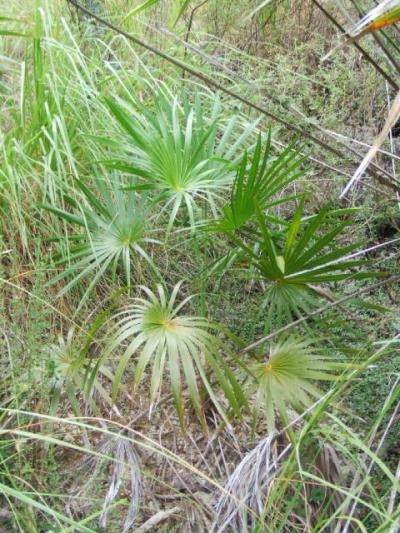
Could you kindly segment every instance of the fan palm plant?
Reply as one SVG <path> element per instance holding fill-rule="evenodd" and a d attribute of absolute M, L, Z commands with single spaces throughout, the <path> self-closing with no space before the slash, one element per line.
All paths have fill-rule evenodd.
<path fill-rule="evenodd" d="M 204 113 L 205 102 L 197 95 L 193 106 L 189 105 L 186 96 L 182 104 L 175 98 L 160 89 L 154 92 L 154 105 L 150 108 L 137 102 L 132 105 L 120 98 L 106 99 L 109 109 L 127 135 L 122 141 L 106 141 L 107 146 L 114 146 L 113 159 L 102 161 L 106 165 L 140 177 L 139 186 L 153 190 L 156 194 L 154 200 L 163 204 L 162 212 L 169 212 L 168 232 L 170 231 L 181 210 L 182 206 L 186 206 L 190 227 L 194 228 L 200 207 L 208 206 L 216 212 L 216 201 L 223 190 L 232 183 L 234 175 L 233 171 L 240 159 L 236 154 L 243 143 L 254 130 L 256 123 L 250 124 L 239 134 L 238 115 L 234 114 L 228 122 L 224 121 L 219 101 L 214 99 L 209 118 Z M 133 188 L 137 189 L 138 184 L 134 183 Z"/>
<path fill-rule="evenodd" d="M 135 357 L 134 376 L 135 390 L 144 378 L 146 369 L 151 366 L 150 398 L 152 409 L 160 395 L 165 372 L 168 368 L 172 394 L 181 425 L 184 425 L 183 415 L 184 405 L 182 390 L 182 375 L 184 378 L 190 398 L 198 417 L 203 420 L 201 396 L 202 392 L 199 387 L 198 377 L 203 385 L 204 390 L 222 416 L 226 419 L 226 413 L 214 389 L 214 380 L 220 385 L 234 413 L 239 414 L 240 407 L 246 404 L 243 393 L 232 372 L 220 353 L 223 347 L 222 341 L 211 331 L 212 325 L 206 318 L 183 315 L 179 312 L 190 301 L 191 297 L 185 297 L 178 305 L 176 301 L 181 286 L 180 282 L 174 288 L 169 298 L 162 285 L 157 285 L 157 295 L 146 287 L 141 287 L 146 298 L 135 298 L 113 317 L 117 320 L 112 330 L 110 339 L 103 358 L 109 357 L 119 346 L 124 346 L 124 352 L 117 365 L 113 387 L 113 399 L 117 395 L 123 375 L 131 359 Z M 210 371 L 213 376 L 213 381 L 209 378 Z"/>
<path fill-rule="evenodd" d="M 313 296 L 322 297 L 330 301 L 334 300 L 328 290 L 323 290 L 322 285 L 347 280 L 361 280 L 385 275 L 384 272 L 369 271 L 362 268 L 369 264 L 369 259 L 360 258 L 363 254 L 360 241 L 342 243 L 344 231 L 354 224 L 350 217 L 357 211 L 350 209 L 341 209 L 333 211 L 324 210 L 306 220 L 302 219 L 303 204 L 299 204 L 285 235 L 285 242 L 281 249 L 275 248 L 274 239 L 264 224 L 262 231 L 262 248 L 266 253 L 264 257 L 259 264 L 259 270 L 265 278 L 270 279 L 274 284 L 271 296 L 279 301 L 281 295 L 289 296 L 293 310 L 297 311 L 303 307 L 300 300 L 307 293 Z M 300 231 L 303 224 L 304 230 Z"/>
<path fill-rule="evenodd" d="M 263 362 L 257 362 L 251 366 L 251 371 L 254 377 L 249 380 L 248 394 L 255 393 L 256 397 L 254 413 L 256 421 L 262 411 L 265 415 L 269 431 L 272 433 L 276 427 L 276 412 L 281 420 L 285 425 L 289 423 L 288 406 L 300 413 L 315 401 L 323 396 L 323 391 L 316 385 L 314 381 L 331 381 L 337 379 L 333 371 L 349 367 L 348 363 L 342 363 L 317 353 L 309 341 L 303 341 L 293 338 L 288 338 L 271 345 L 268 353 Z"/>
<path fill-rule="evenodd" d="M 231 251 L 216 263 L 217 270 L 236 263 L 242 267 L 251 268 L 251 276 L 268 283 L 264 303 L 270 305 L 270 315 L 290 318 L 293 311 L 297 316 L 314 304 L 317 296 L 332 299 L 331 294 L 320 285 L 347 279 L 361 279 L 381 275 L 375 272 L 360 271 L 360 267 L 369 264 L 367 260 L 358 258 L 363 252 L 351 253 L 360 248 L 360 242 L 340 242 L 345 231 L 353 224 L 352 217 L 357 213 L 357 209 L 322 210 L 316 215 L 304 216 L 304 197 L 299 200 L 297 195 L 280 194 L 288 185 L 304 173 L 302 166 L 305 158 L 298 155 L 300 150 L 291 145 L 274 159 L 270 160 L 270 139 L 268 139 L 263 157 L 259 138 L 250 167 L 246 167 L 247 155 L 243 160 L 234 182 L 230 202 L 222 208 L 223 216 L 208 226 L 211 231 L 225 234 L 233 246 Z M 278 216 L 273 208 L 280 204 L 288 203 L 294 199 L 298 203 L 290 221 Z"/>
<path fill-rule="evenodd" d="M 326 297 L 328 293 L 324 294 L 321 284 L 336 282 L 348 279 L 363 279 L 379 275 L 379 273 L 358 270 L 369 262 L 365 259 L 359 259 L 359 251 L 354 257 L 350 254 L 360 248 L 360 242 L 351 242 L 343 245 L 337 242 L 337 238 L 342 236 L 344 232 L 352 223 L 350 217 L 357 211 L 352 209 L 322 210 L 316 215 L 303 218 L 304 201 L 300 201 L 289 225 L 280 230 L 274 231 L 266 216 L 259 212 L 257 219 L 258 225 L 253 234 L 254 238 L 253 247 L 249 246 L 250 237 L 235 239 L 240 251 L 240 255 L 253 266 L 257 275 L 271 283 L 265 300 L 277 308 L 279 316 L 288 308 L 298 315 L 303 308 L 304 310 L 316 295 Z"/>
<path fill-rule="evenodd" d="M 307 160 L 307 156 L 301 154 L 303 146 L 296 146 L 296 141 L 292 142 L 278 154 L 274 154 L 273 150 L 271 129 L 263 142 L 263 137 L 259 134 L 256 145 L 249 164 L 249 156 L 246 152 L 243 156 L 234 181 L 229 202 L 222 207 L 222 217 L 210 223 L 210 229 L 227 233 L 238 231 L 250 221 L 255 218 L 258 209 L 265 211 L 293 199 L 296 195 L 285 194 L 285 190 L 290 184 L 304 175 L 306 171 L 303 164 Z"/>
<path fill-rule="evenodd" d="M 86 381 L 87 375 L 90 370 L 90 366 L 87 359 L 87 349 L 89 345 L 87 342 L 80 350 L 74 328 L 71 328 L 68 332 L 66 337 L 59 335 L 57 342 L 49 346 L 47 350 L 47 360 L 48 372 L 51 384 L 50 405 L 49 414 L 52 416 L 56 414 L 62 393 L 66 393 L 68 399 L 76 416 L 82 416 L 81 407 L 78 398 L 79 394 L 83 395 L 82 399 L 86 402 L 94 413 L 98 414 L 99 410 L 93 398 L 93 393 L 96 393 L 107 404 L 111 406 L 112 402 L 108 393 L 104 388 L 100 380 L 96 378 L 92 383 L 90 391 L 86 388 Z M 106 368 L 102 367 L 99 373 L 112 380 L 112 375 Z"/>
<path fill-rule="evenodd" d="M 83 201 L 80 205 L 76 200 L 70 197 L 64 197 L 71 210 L 65 210 L 47 205 L 43 207 L 67 222 L 81 228 L 81 232 L 69 235 L 69 248 L 67 257 L 57 253 L 54 259 L 57 267 L 67 267 L 58 275 L 51 280 L 51 285 L 67 278 L 72 278 L 59 292 L 60 297 L 86 278 L 92 277 L 76 311 L 82 307 L 89 295 L 109 269 L 114 277 L 120 269 L 124 275 L 126 284 L 131 286 L 133 265 L 138 266 L 142 259 L 157 273 L 157 270 L 149 254 L 145 249 L 146 245 L 159 242 L 149 237 L 149 220 L 143 200 L 135 191 L 124 192 L 119 177 L 113 173 L 108 183 L 97 178 L 95 182 L 98 194 L 91 191 L 81 180 L 75 181 L 83 196 Z"/>

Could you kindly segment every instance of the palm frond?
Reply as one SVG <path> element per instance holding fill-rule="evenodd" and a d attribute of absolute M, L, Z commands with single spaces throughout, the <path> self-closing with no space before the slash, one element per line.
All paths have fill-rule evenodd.
<path fill-rule="evenodd" d="M 362 279 L 384 275 L 385 273 L 361 270 L 360 267 L 368 265 L 368 260 L 352 257 L 350 253 L 359 248 L 361 242 L 338 243 L 337 239 L 353 224 L 351 217 L 356 213 L 358 209 L 321 210 L 318 214 L 304 218 L 304 198 L 297 207 L 289 223 L 274 219 L 255 206 L 256 215 L 254 224 L 234 232 L 223 229 L 235 249 L 235 254 L 230 253 L 237 264 L 251 266 L 251 276 L 269 282 L 266 288 L 265 305 L 269 305 L 269 314 L 279 317 L 290 317 L 293 312 L 298 316 L 302 311 L 309 311 L 322 293 L 314 286 L 349 279 Z"/>
<path fill-rule="evenodd" d="M 235 414 L 239 415 L 241 407 L 247 404 L 243 393 L 232 372 L 220 353 L 223 344 L 211 331 L 212 326 L 206 318 L 182 315 L 180 311 L 190 301 L 190 297 L 183 299 L 178 305 L 175 303 L 181 284 L 177 284 L 169 297 L 161 285 L 157 285 L 157 294 L 146 287 L 141 287 L 145 297 L 134 299 L 113 317 L 117 321 L 111 332 L 111 336 L 103 357 L 107 357 L 121 346 L 125 348 L 117 366 L 113 386 L 113 399 L 117 396 L 123 376 L 131 359 L 135 359 L 133 374 L 134 386 L 135 391 L 145 377 L 147 368 L 151 367 L 150 390 L 151 411 L 157 403 L 165 376 L 168 371 L 174 403 L 182 426 L 184 426 L 184 402 L 182 382 L 184 380 L 192 404 L 200 420 L 204 418 L 202 405 L 200 383 L 220 414 L 226 420 L 226 411 L 218 398 L 210 378 L 220 386 Z"/>
<path fill-rule="evenodd" d="M 110 111 L 127 135 L 121 143 L 123 150 L 118 153 L 114 152 L 113 158 L 101 162 L 107 166 L 121 170 L 139 178 L 139 182 L 132 185 L 132 189 L 137 189 L 138 185 L 146 187 L 156 193 L 154 201 L 163 205 L 161 213 L 169 212 L 168 233 L 184 208 L 189 219 L 189 224 L 193 231 L 202 205 L 206 205 L 216 213 L 216 202 L 222 193 L 232 182 L 235 168 L 240 160 L 236 153 L 253 131 L 256 123 L 250 124 L 233 140 L 239 128 L 239 116 L 234 114 L 228 122 L 223 120 L 220 103 L 216 98 L 212 103 L 209 117 L 205 116 L 204 103 L 197 94 L 191 106 L 185 98 L 181 103 L 177 97 L 173 98 L 160 89 L 154 92 L 154 104 L 151 109 L 137 102 L 132 105 L 121 99 L 106 99 Z"/>
<path fill-rule="evenodd" d="M 262 517 L 265 506 L 265 498 L 279 474 L 282 461 L 290 448 L 290 444 L 277 456 L 274 447 L 276 435 L 272 434 L 262 440 L 249 452 L 243 458 L 230 476 L 225 485 L 225 489 L 216 506 L 217 516 L 212 527 L 213 533 L 221 533 L 225 531 L 245 531 L 251 523 L 253 531 L 261 531 L 258 519 Z"/>
<path fill-rule="evenodd" d="M 307 156 L 301 156 L 302 147 L 296 147 L 296 141 L 292 142 L 276 156 L 272 155 L 271 136 L 271 131 L 269 131 L 263 152 L 261 134 L 259 137 L 252 157 L 250 166 L 248 166 L 249 157 L 246 152 L 243 157 L 234 182 L 229 203 L 222 208 L 223 217 L 210 224 L 210 228 L 215 231 L 229 232 L 238 230 L 250 221 L 256 214 L 258 209 L 265 211 L 272 207 L 290 201 L 290 196 L 280 194 L 288 185 L 301 177 L 306 172 L 302 166 Z"/>
<path fill-rule="evenodd" d="M 148 229 L 149 219 L 143 202 L 135 191 L 124 192 L 119 178 L 115 174 L 110 177 L 109 185 L 99 179 L 95 181 L 97 188 L 96 193 L 91 191 L 82 180 L 77 180 L 77 185 L 82 192 L 84 201 L 81 205 L 72 199 L 68 202 L 76 213 L 46 205 L 43 208 L 70 223 L 81 227 L 81 232 L 73 234 L 69 237 L 69 252 L 67 257 L 57 253 L 54 258 L 57 267 L 67 267 L 49 282 L 53 284 L 71 278 L 59 292 L 59 296 L 64 295 L 83 280 L 90 277 L 90 282 L 83 295 L 77 309 L 77 313 L 84 304 L 93 290 L 108 271 L 115 278 L 120 269 L 128 288 L 132 283 L 133 265 L 144 260 L 154 272 L 158 272 L 145 245 L 156 244 L 156 240 L 150 237 Z"/>
<path fill-rule="evenodd" d="M 254 392 L 256 396 L 255 412 L 255 421 L 263 413 L 267 421 L 269 431 L 274 432 L 276 428 L 276 413 L 285 425 L 289 422 L 288 406 L 300 413 L 323 395 L 323 391 L 315 385 L 315 381 L 331 381 L 337 379 L 333 371 L 346 368 L 350 365 L 330 359 L 315 352 L 309 341 L 302 341 L 292 338 L 288 338 L 271 346 L 264 362 L 254 364 L 251 369 L 254 378 L 250 378 L 248 385 L 248 393 Z"/>

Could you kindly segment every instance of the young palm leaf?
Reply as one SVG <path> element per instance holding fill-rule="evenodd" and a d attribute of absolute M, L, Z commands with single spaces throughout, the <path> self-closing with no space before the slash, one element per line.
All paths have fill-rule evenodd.
<path fill-rule="evenodd" d="M 106 272 L 110 270 L 114 278 L 119 268 L 124 273 L 126 285 L 130 286 L 132 278 L 132 266 L 143 260 L 156 272 L 156 268 L 145 249 L 145 244 L 158 242 L 148 237 L 146 214 L 145 210 L 134 190 L 127 193 L 121 190 L 122 186 L 118 178 L 114 174 L 110 179 L 109 185 L 99 179 L 95 181 L 97 188 L 98 196 L 93 192 L 81 181 L 76 181 L 77 185 L 82 192 L 85 203 L 79 205 L 76 200 L 69 197 L 65 198 L 75 213 L 50 206 L 43 206 L 44 208 L 70 223 L 81 227 L 82 231 L 69 237 L 70 243 L 68 258 L 57 255 L 55 259 L 56 266 L 62 266 L 67 265 L 65 270 L 51 280 L 51 285 L 68 277 L 72 278 L 59 293 L 59 297 L 66 293 L 85 278 L 91 278 L 90 282 L 77 309 L 78 312 L 91 292 L 104 276 Z"/>
<path fill-rule="evenodd" d="M 61 394 L 65 392 L 71 404 L 71 406 L 76 416 L 82 416 L 79 402 L 77 397 L 81 393 L 94 414 L 99 414 L 99 410 L 93 398 L 93 393 L 95 393 L 111 406 L 111 398 L 98 379 L 94 380 L 90 391 L 87 391 L 86 384 L 86 376 L 90 368 L 86 356 L 86 346 L 82 349 L 78 348 L 77 341 L 74 328 L 70 328 L 66 338 L 60 335 L 56 344 L 52 344 L 47 351 L 48 355 L 48 367 L 50 380 L 52 384 L 50 410 L 49 414 L 52 416 L 56 414 L 59 405 Z M 109 379 L 113 379 L 111 374 L 106 368 L 101 368 L 100 373 L 104 375 Z"/>
<path fill-rule="evenodd" d="M 251 366 L 251 370 L 254 377 L 250 379 L 248 393 L 256 393 L 256 401 L 254 415 L 256 420 L 260 415 L 260 411 L 265 412 L 269 433 L 275 431 L 277 413 L 284 425 L 288 425 L 289 417 L 287 409 L 288 405 L 299 414 L 325 393 L 315 385 L 315 381 L 336 380 L 333 370 L 345 369 L 347 364 L 338 362 L 314 352 L 309 342 L 289 338 L 271 346 L 265 361 Z"/>
<path fill-rule="evenodd" d="M 262 137 L 259 135 L 250 166 L 248 166 L 248 156 L 246 152 L 243 157 L 234 182 L 229 203 L 222 208 L 223 217 L 210 225 L 213 230 L 226 232 L 238 230 L 256 216 L 258 209 L 265 210 L 286 202 L 293 197 L 280 194 L 291 183 L 303 175 L 305 171 L 301 166 L 308 156 L 300 156 L 302 147 L 296 148 L 296 141 L 290 144 L 276 156 L 272 156 L 271 131 L 269 131 L 263 152 L 262 147 Z"/>
<path fill-rule="evenodd" d="M 113 399 L 117 395 L 123 375 L 131 359 L 135 357 L 134 378 L 135 390 L 144 378 L 146 369 L 151 366 L 150 398 L 152 407 L 156 404 L 160 394 L 165 372 L 168 371 L 172 394 L 181 425 L 183 426 L 184 403 L 182 393 L 182 379 L 186 382 L 187 390 L 198 417 L 203 420 L 201 397 L 198 379 L 203 383 L 205 391 L 222 416 L 226 419 L 226 414 L 209 377 L 210 371 L 215 381 L 220 385 L 234 413 L 239 414 L 240 407 L 246 403 L 242 392 L 231 371 L 219 352 L 222 348 L 222 342 L 211 331 L 211 325 L 206 318 L 187 316 L 179 313 L 191 298 L 187 296 L 181 303 L 175 304 L 181 284 L 176 284 L 169 298 L 161 285 L 157 286 L 157 295 L 146 287 L 141 287 L 147 298 L 136 298 L 116 315 L 117 322 L 105 354 L 106 358 L 121 345 L 126 345 L 116 370 L 113 386 Z"/>
<path fill-rule="evenodd" d="M 182 105 L 175 99 L 160 90 L 154 94 L 154 107 L 150 109 L 138 102 L 133 106 L 120 99 L 107 99 L 108 108 L 128 135 L 123 142 L 113 143 L 115 147 L 114 158 L 102 162 L 106 165 L 143 178 L 139 185 L 156 191 L 155 201 L 163 204 L 162 212 L 169 212 L 168 232 L 170 231 L 182 208 L 185 206 L 191 229 L 195 228 L 195 222 L 200 209 L 206 205 L 216 212 L 216 200 L 222 192 L 233 180 L 233 170 L 240 159 L 236 157 L 236 152 L 254 129 L 255 124 L 250 124 L 241 134 L 236 135 L 238 116 L 234 115 L 227 123 L 223 123 L 219 101 L 215 100 L 209 118 L 205 118 L 203 108 L 204 104 L 197 94 L 193 108 L 186 102 Z M 117 153 L 121 148 L 121 143 L 124 149 L 124 153 Z M 133 188 L 137 188 L 138 184 L 134 184 Z"/>

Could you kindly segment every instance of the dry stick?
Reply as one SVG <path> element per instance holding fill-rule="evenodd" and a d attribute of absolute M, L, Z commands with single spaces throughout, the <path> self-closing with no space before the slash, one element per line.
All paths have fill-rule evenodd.
<path fill-rule="evenodd" d="M 352 41 L 354 45 L 361 53 L 374 67 L 388 82 L 395 90 L 399 90 L 399 86 L 380 66 L 356 41 Z M 311 0 L 322 12 L 344 35 L 348 35 L 346 31 L 326 9 L 322 6 L 318 0 Z"/>
<path fill-rule="evenodd" d="M 397 73 L 400 73 L 400 64 L 387 48 L 383 40 L 380 35 L 375 32 L 372 32 L 372 36 L 382 50 L 394 67 L 396 69 Z M 364 15 L 363 11 L 362 11 L 354 0 L 351 0 L 352 5 L 354 6 L 360 16 Z"/>
<path fill-rule="evenodd" d="M 389 131 L 389 136 L 388 134 L 390 144 L 391 152 L 394 156 L 395 147 L 394 146 L 394 142 L 393 131 L 391 128 Z M 395 158 L 391 157 L 392 170 L 393 176 L 393 180 L 396 181 L 396 165 Z M 385 81 L 385 85 L 387 100 L 387 106 L 389 110 L 391 106 L 389 91 L 388 85 Z"/>
<path fill-rule="evenodd" d="M 400 115 L 400 89 L 390 108 L 388 117 L 381 131 L 374 141 L 373 144 L 367 153 L 351 179 L 341 193 L 340 198 L 344 198 L 347 193 L 361 178 L 375 156 L 382 144 L 383 144 L 391 129 L 394 126 Z"/>
<path fill-rule="evenodd" d="M 181 507 L 176 506 L 171 509 L 161 510 L 157 512 L 142 524 L 136 528 L 134 528 L 135 533 L 143 533 L 147 532 L 156 531 L 156 526 L 161 522 L 166 521 L 169 517 L 173 515 L 177 515 L 182 511 Z M 171 497 L 168 499 L 175 499 L 179 497 L 179 493 L 174 495 L 168 495 Z M 152 494 L 158 498 L 164 495 Z M 170 461 L 167 462 L 170 463 Z"/>
<path fill-rule="evenodd" d="M 341 158 L 345 158 L 345 155 L 339 150 L 331 146 L 319 138 L 296 126 L 286 122 L 285 120 L 254 103 L 237 93 L 228 89 L 219 83 L 181 61 L 155 48 L 149 44 L 128 33 L 90 11 L 81 5 L 75 0 L 65 0 L 70 4 L 90 17 L 119 34 L 138 45 L 179 68 L 184 70 L 205 83 L 214 88 L 243 103 L 253 109 L 275 121 L 301 136 L 305 136 L 319 146 Z M 374 170 L 370 170 L 371 175 L 383 184 L 397 191 L 396 185 L 392 183 Z M 380 173 L 383 169 L 378 169 Z"/>
<path fill-rule="evenodd" d="M 184 40 L 187 44 L 188 43 L 190 34 L 192 28 L 194 17 L 195 14 L 197 10 L 206 4 L 209 0 L 203 0 L 203 1 L 194 7 L 191 12 L 189 20 L 187 29 Z M 186 50 L 185 53 L 184 58 L 186 58 Z"/>
<path fill-rule="evenodd" d="M 321 167 L 326 168 L 333 171 L 337 174 L 339 174 L 345 177 L 350 178 L 352 177 L 352 174 L 335 167 L 324 162 L 314 157 L 307 154 L 306 155 L 304 151 L 300 151 L 299 154 L 303 156 L 307 155 L 308 159 Z M 366 187 L 372 191 L 379 192 L 380 196 L 385 196 L 387 199 L 392 200 L 392 194 L 384 190 L 380 190 L 375 187 L 370 183 L 365 183 L 365 187 Z M 288 145 L 278 141 L 274 140 L 273 139 L 272 143 L 285 149 Z M 393 178 L 393 182 L 396 182 L 395 178 Z M 291 151 L 295 151 L 294 147 Z M 396 158 L 397 160 L 397 156 L 393 156 Z M 393 154 L 387 153 L 389 155 Z M 382 152 L 382 150 L 379 151 Z"/>
<path fill-rule="evenodd" d="M 324 130 L 324 132 L 332 136 L 342 138 L 350 142 L 366 148 L 371 148 L 372 145 L 366 142 L 363 142 L 359 140 L 334 131 L 332 130 Z M 378 151 L 381 154 L 389 156 L 392 160 L 396 160 L 400 161 L 400 156 L 399 156 L 392 152 L 380 148 Z M 388 107 L 390 106 L 390 102 L 388 100 Z"/>
<path fill-rule="evenodd" d="M 320 314 L 353 298 L 371 290 L 371 287 L 365 287 L 333 302 L 329 303 L 322 307 L 292 322 L 254 342 L 241 350 L 238 354 L 243 354 L 248 352 L 281 333 L 308 320 L 313 317 Z M 393 276 L 375 285 L 376 288 L 391 282 L 400 280 L 400 276 Z"/>
<path fill-rule="evenodd" d="M 189 20 L 184 40 L 185 43 L 188 43 L 194 19 L 195 14 L 197 10 L 206 4 L 209 0 L 203 0 L 203 1 L 195 6 L 192 10 L 190 14 Z M 184 56 L 183 58 L 185 62 L 186 60 L 188 50 L 185 46 L 184 52 Z M 186 71 L 184 69 L 182 72 L 182 79 L 185 79 L 185 75 Z"/>

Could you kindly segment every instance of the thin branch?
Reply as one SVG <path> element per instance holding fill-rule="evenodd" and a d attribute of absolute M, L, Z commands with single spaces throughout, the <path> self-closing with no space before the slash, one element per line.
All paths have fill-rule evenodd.
<path fill-rule="evenodd" d="M 370 291 L 372 287 L 365 287 L 343 297 L 335 302 L 331 302 L 304 316 L 261 338 L 241 350 L 238 354 L 243 354 L 250 351 L 280 334 L 312 318 L 353 298 L 362 294 Z M 375 285 L 375 289 L 386 284 L 400 280 L 400 276 L 394 276 L 386 279 Z"/>
<path fill-rule="evenodd" d="M 65 0 L 70 4 L 87 15 L 100 23 L 161 58 L 189 73 L 215 89 L 224 93 L 248 106 L 261 114 L 268 117 L 304 138 L 304 136 L 319 146 L 341 158 L 347 157 L 339 150 L 331 146 L 324 141 L 306 131 L 301 128 L 289 123 L 273 113 L 252 102 L 246 98 L 222 85 L 206 75 L 176 58 L 157 49 L 151 45 L 126 32 L 82 6 L 77 0 Z M 370 174 L 383 184 L 397 191 L 396 185 L 375 171 L 370 169 Z"/>

